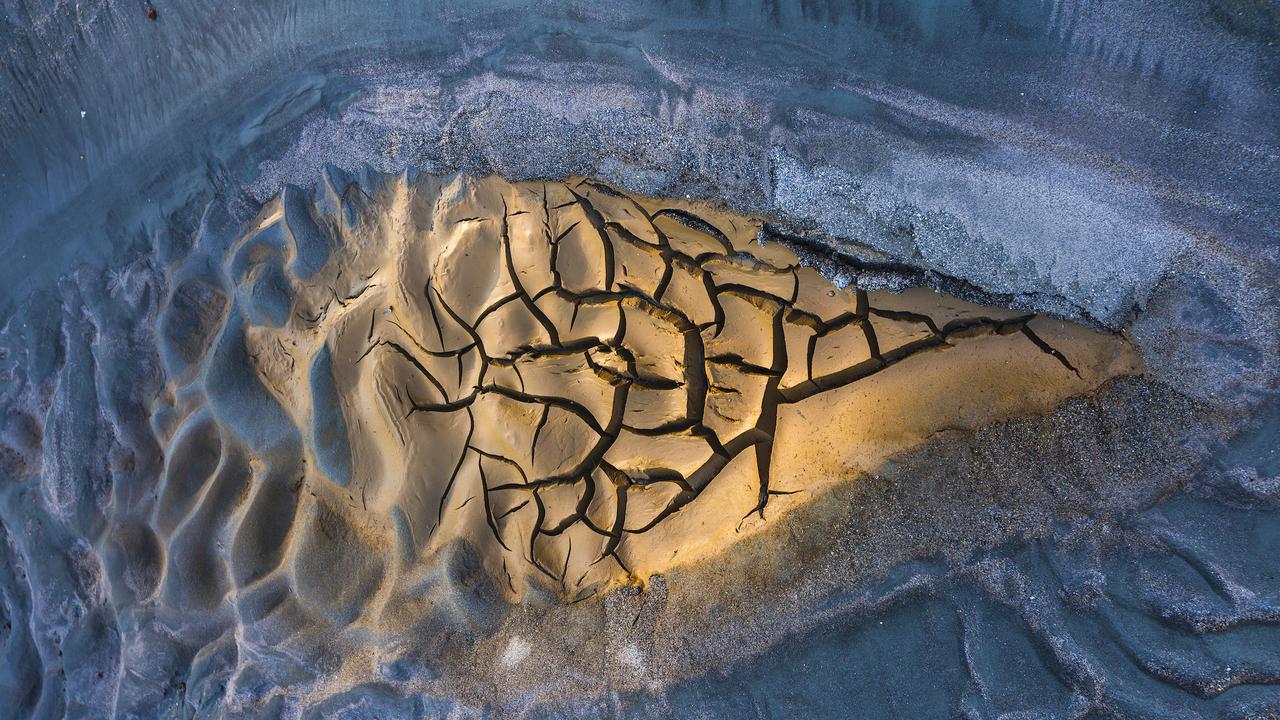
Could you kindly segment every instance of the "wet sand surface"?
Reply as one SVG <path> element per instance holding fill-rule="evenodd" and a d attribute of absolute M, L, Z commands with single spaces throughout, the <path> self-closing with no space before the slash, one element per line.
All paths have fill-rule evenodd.
<path fill-rule="evenodd" d="M 234 4 L 168 0 L 156 7 L 100 0 L 11 0 L 0 12 L 0 716 L 326 718 L 475 717 L 1280 718 L 1280 493 L 1277 289 L 1277 13 L 1264 2 L 1160 0 L 969 3 L 937 0 L 572 3 L 279 0 Z"/>

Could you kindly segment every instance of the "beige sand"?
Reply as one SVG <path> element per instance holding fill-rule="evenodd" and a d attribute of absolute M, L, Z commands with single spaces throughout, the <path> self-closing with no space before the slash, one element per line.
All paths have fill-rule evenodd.
<path fill-rule="evenodd" d="M 399 179 L 367 192 L 353 185 L 332 201 L 343 209 L 336 247 L 323 269 L 307 278 L 289 277 L 291 308 L 285 323 L 248 323 L 245 341 L 261 380 L 307 434 L 309 453 L 349 443 L 351 476 L 345 487 L 324 476 L 323 462 L 309 461 L 297 523 L 287 543 L 295 566 L 316 573 L 308 554 L 333 552 L 334 539 L 386 560 L 361 591 L 358 613 L 401 615 L 431 573 L 433 552 L 463 537 L 513 601 L 537 583 L 570 600 L 724 550 L 828 483 L 847 481 L 936 433 L 1041 411 L 1140 365 L 1126 342 L 1054 319 L 973 305 L 920 288 L 900 294 L 837 288 L 779 244 L 760 245 L 758 222 L 685 203 L 628 197 L 593 182 L 511 184 L 499 179 Z M 325 349 L 338 408 L 315 408 L 315 359 Z M 268 203 L 236 253 L 286 222 L 282 204 Z M 334 593 L 316 589 L 314 602 L 324 605 Z"/>

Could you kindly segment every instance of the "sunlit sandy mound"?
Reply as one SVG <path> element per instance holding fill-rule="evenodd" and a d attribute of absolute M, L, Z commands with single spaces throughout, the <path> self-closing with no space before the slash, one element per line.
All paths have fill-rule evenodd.
<path fill-rule="evenodd" d="M 1133 351 L 1116 338 L 1026 313 L 972 305 L 922 289 L 896 294 L 837 288 L 777 243 L 759 244 L 759 223 L 692 205 L 628 196 L 591 182 L 513 184 L 497 179 L 392 178 L 364 188 L 333 174 L 315 194 L 286 190 L 231 242 L 220 267 L 191 259 L 174 272 L 172 300 L 160 324 L 174 399 L 154 421 L 167 443 L 168 466 L 153 520 L 168 565 L 156 590 L 173 607 L 213 609 L 230 593 L 251 638 L 271 646 L 317 618 L 334 625 L 407 626 L 430 609 L 433 586 L 441 582 L 489 582 L 510 601 L 547 590 L 574 601 L 620 580 L 638 578 L 728 547 L 825 484 L 851 479 L 935 433 L 1041 410 L 1137 367 Z"/>

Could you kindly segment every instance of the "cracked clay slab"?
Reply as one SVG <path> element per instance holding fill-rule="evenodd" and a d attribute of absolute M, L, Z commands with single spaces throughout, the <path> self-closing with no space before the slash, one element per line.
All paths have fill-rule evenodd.
<path fill-rule="evenodd" d="M 1068 397 L 1090 392 L 1110 378 L 1139 371 L 1139 357 L 1125 340 L 1052 318 L 969 303 L 922 288 L 896 293 L 835 286 L 777 242 L 761 244 L 760 222 L 693 203 L 630 196 L 589 180 L 511 183 L 497 178 L 382 176 L 361 185 L 333 170 L 312 193 L 288 188 L 217 252 L 198 250 L 169 270 L 173 294 L 159 322 L 171 395 L 153 420 L 165 446 L 167 470 L 144 534 L 155 536 L 171 569 L 141 591 L 179 609 L 212 609 L 233 593 L 249 642 L 284 647 L 296 628 L 319 622 L 335 627 L 408 628 L 440 573 L 444 548 L 466 547 L 465 562 L 510 602 L 549 591 L 568 603 L 721 552 L 833 482 L 855 482 L 892 456 L 944 433 L 1047 410 Z"/>

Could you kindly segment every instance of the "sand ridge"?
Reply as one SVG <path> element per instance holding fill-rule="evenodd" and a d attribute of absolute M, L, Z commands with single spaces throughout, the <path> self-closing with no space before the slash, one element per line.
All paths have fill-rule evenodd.
<path fill-rule="evenodd" d="M 213 608 L 229 597 L 253 640 L 273 647 L 310 622 L 395 634 L 439 613 L 431 588 L 465 575 L 508 603 L 552 596 L 569 603 L 723 551 L 829 483 L 846 481 L 938 433 L 1042 410 L 1140 367 L 1132 349 L 1118 338 L 1033 314 L 974 305 L 920 288 L 897 294 L 836 287 L 778 243 L 761 244 L 760 223 L 697 204 L 630 196 L 590 180 L 512 183 L 496 178 L 397 176 L 358 183 L 334 171 L 316 192 L 287 189 L 232 240 L 217 272 L 180 270 L 162 326 L 176 401 L 162 412 L 170 469 L 158 502 L 156 525 L 170 556 L 163 597 L 177 605 Z"/>

